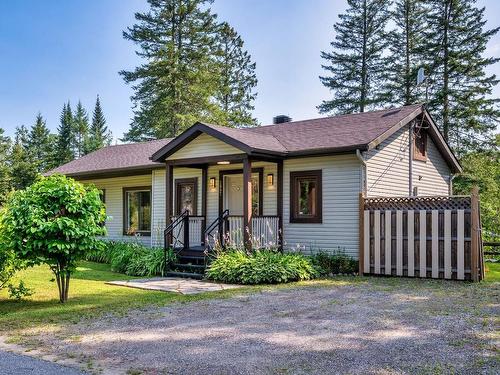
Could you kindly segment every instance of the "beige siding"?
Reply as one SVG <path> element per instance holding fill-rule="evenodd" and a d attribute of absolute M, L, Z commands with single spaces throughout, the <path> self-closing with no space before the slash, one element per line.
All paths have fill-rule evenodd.
<path fill-rule="evenodd" d="M 213 156 L 237 154 L 241 154 L 242 151 L 209 135 L 203 133 L 185 146 L 166 159 L 169 160 L 173 160 L 187 158 L 191 158 Z"/>
<path fill-rule="evenodd" d="M 294 159 L 284 160 L 284 236 L 287 248 L 299 247 L 308 251 L 324 250 L 328 251 L 340 249 L 353 256 L 358 257 L 358 211 L 359 204 L 358 200 L 361 187 L 360 173 L 361 173 L 360 163 L 355 155 L 332 156 Z M 295 171 L 316 170 L 322 169 L 323 222 L 319 224 L 290 223 L 290 172 Z"/>
<path fill-rule="evenodd" d="M 107 234 L 106 239 L 129 241 L 137 240 L 144 244 L 149 246 L 151 243 L 151 237 L 147 236 L 135 237 L 123 235 L 123 219 L 124 215 L 123 210 L 123 187 L 152 186 L 152 174 L 144 175 L 103 179 L 87 180 L 81 182 L 86 183 L 92 183 L 100 189 L 105 189 L 106 212 L 108 219 L 106 223 Z M 152 196 L 154 200 L 154 191 Z"/>
<path fill-rule="evenodd" d="M 424 162 L 416 160 L 413 163 L 413 186 L 418 187 L 418 195 L 442 195 L 447 196 L 449 193 L 450 169 L 432 140 L 428 137 L 428 147 L 427 145 L 428 160 Z"/>
<path fill-rule="evenodd" d="M 365 156 L 367 163 L 367 196 L 407 196 L 409 192 L 409 131 L 407 125 L 387 139 L 376 149 L 369 151 Z M 418 186 L 418 195 L 448 195 L 450 170 L 433 142 L 429 136 L 428 141 L 428 161 L 413 160 L 413 187 Z"/>

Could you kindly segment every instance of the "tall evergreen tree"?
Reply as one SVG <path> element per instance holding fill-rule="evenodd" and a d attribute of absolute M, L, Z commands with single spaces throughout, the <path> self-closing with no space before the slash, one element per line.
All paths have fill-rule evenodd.
<path fill-rule="evenodd" d="M 222 125 L 226 125 L 234 127 L 239 126 L 253 126 L 257 124 L 257 120 L 253 117 L 251 112 L 254 108 L 253 103 L 256 97 L 254 90 L 257 84 L 257 79 L 255 71 L 256 66 L 255 62 L 252 62 L 250 54 L 244 49 L 244 43 L 241 37 L 228 23 L 225 22 L 220 25 L 220 29 L 218 39 L 218 59 L 220 76 L 219 85 L 217 89 L 216 98 L 221 110 L 221 119 L 217 122 Z"/>
<path fill-rule="evenodd" d="M 45 121 L 40 113 L 38 113 L 35 122 L 31 128 L 28 138 L 28 153 L 32 156 L 32 161 L 37 167 L 38 172 L 41 173 L 45 172 L 51 167 L 55 146 L 54 139 L 46 125 Z"/>
<path fill-rule="evenodd" d="M 58 166 L 66 163 L 73 160 L 75 156 L 73 152 L 72 145 L 74 144 L 73 123 L 73 117 L 71 107 L 69 102 L 64 104 L 62 112 L 60 116 L 60 124 L 58 128 L 57 142 L 55 151 L 54 160 L 54 166 Z"/>
<path fill-rule="evenodd" d="M 135 107 L 133 120 L 129 131 L 125 134 L 124 139 L 130 141 L 138 141 L 146 139 L 173 136 L 197 120 L 211 120 L 216 107 L 211 98 L 217 83 L 216 67 L 213 57 L 215 48 L 216 16 L 205 6 L 212 1 L 202 0 L 148 0 L 150 7 L 148 12 L 135 14 L 137 23 L 123 33 L 124 38 L 137 44 L 139 48 L 136 54 L 145 60 L 143 64 L 132 71 L 120 71 L 126 83 L 133 83 L 134 94 L 132 98 Z"/>
<path fill-rule="evenodd" d="M 78 158 L 84 155 L 85 141 L 87 139 L 89 130 L 89 122 L 87 112 L 80 101 L 78 101 L 72 122 L 73 126 L 73 152 L 76 158 Z"/>
<path fill-rule="evenodd" d="M 340 21 L 334 25 L 335 34 L 335 40 L 331 42 L 333 52 L 322 52 L 321 56 L 325 61 L 325 65 L 321 65 L 328 75 L 320 77 L 321 82 L 333 92 L 333 99 L 323 101 L 318 107 L 320 113 L 343 113 L 364 112 L 390 100 L 387 92 L 383 89 L 388 77 L 387 60 L 383 54 L 388 45 L 388 40 L 385 29 L 390 16 L 389 7 L 389 0 L 347 0 L 348 8 L 344 14 L 339 15 Z"/>
<path fill-rule="evenodd" d="M 491 132 L 495 129 L 500 117 L 498 105 L 499 99 L 491 98 L 492 89 L 498 82 L 497 76 L 486 74 L 486 68 L 499 61 L 497 57 L 484 57 L 487 42 L 498 32 L 499 28 L 489 30 L 485 29 L 484 8 L 477 8 L 474 0 L 428 0 L 428 27 L 426 32 L 430 93 L 429 107 L 440 125 L 445 138 L 460 155 L 464 150 L 481 147 L 482 141 L 490 139 Z"/>
<path fill-rule="evenodd" d="M 14 145 L 13 145 L 9 156 L 10 170 L 10 179 L 12 188 L 16 190 L 23 189 L 33 183 L 37 175 L 38 171 L 36 163 L 33 162 L 32 157 L 29 152 L 29 134 L 27 129 L 24 125 L 20 127 L 16 128 L 15 139 Z"/>
<path fill-rule="evenodd" d="M 92 152 L 110 144 L 112 140 L 112 134 L 108 129 L 106 125 L 106 121 L 102 109 L 99 96 L 97 96 L 95 107 L 93 113 L 92 121 L 89 132 L 85 145 L 85 154 Z"/>
<path fill-rule="evenodd" d="M 6 196 L 10 189 L 10 167 L 8 161 L 10 150 L 11 143 L 10 138 L 4 135 L 4 129 L 0 128 L 0 208 L 5 200 Z"/>
<path fill-rule="evenodd" d="M 391 13 L 395 28 L 392 32 L 388 34 L 390 42 L 390 59 L 389 80 L 386 90 L 393 95 L 392 100 L 394 104 L 405 105 L 412 104 L 417 102 L 423 100 L 422 87 L 417 87 L 416 78 L 418 69 L 424 64 L 425 44 L 424 32 L 426 27 L 426 21 L 425 16 L 426 12 L 424 0 L 396 0 L 394 4 L 394 8 Z"/>

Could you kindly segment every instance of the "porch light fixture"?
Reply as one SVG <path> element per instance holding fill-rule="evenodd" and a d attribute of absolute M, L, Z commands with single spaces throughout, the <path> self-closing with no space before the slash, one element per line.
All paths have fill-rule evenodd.
<path fill-rule="evenodd" d="M 212 176 L 209 180 L 210 187 L 211 189 L 215 189 L 216 187 L 216 179 L 213 177 Z"/>
<path fill-rule="evenodd" d="M 229 165 L 230 163 L 230 161 L 218 161 L 217 164 L 220 165 Z"/>
<path fill-rule="evenodd" d="M 267 175 L 267 182 L 269 186 L 273 186 L 274 184 L 274 175 L 271 173 Z"/>

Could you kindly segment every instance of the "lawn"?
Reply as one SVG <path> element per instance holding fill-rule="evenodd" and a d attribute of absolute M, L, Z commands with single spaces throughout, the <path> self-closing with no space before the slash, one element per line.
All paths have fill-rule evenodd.
<path fill-rule="evenodd" d="M 7 290 L 0 291 L 0 333 L 6 333 L 11 334 L 20 329 L 39 327 L 49 325 L 63 325 L 69 323 L 75 323 L 84 318 L 95 318 L 107 313 L 121 314 L 131 309 L 145 307 L 151 305 L 164 305 L 175 302 L 188 302 L 202 299 L 230 297 L 236 294 L 258 291 L 268 287 L 256 286 L 235 290 L 229 290 L 186 296 L 175 293 L 158 292 L 108 285 L 104 282 L 112 280 L 127 280 L 133 277 L 112 272 L 109 265 L 82 261 L 71 279 L 69 301 L 65 304 L 60 304 L 58 300 L 57 287 L 53 279 L 52 274 L 47 266 L 39 266 L 19 272 L 14 280 L 24 280 L 26 286 L 34 290 L 34 295 L 18 302 L 8 298 Z M 331 280 L 323 280 L 288 284 L 269 288 L 287 288 L 299 285 L 320 286 L 336 286 L 348 283 L 370 282 L 381 288 L 397 288 L 400 282 L 407 284 L 413 281 L 409 279 L 385 278 L 364 278 L 344 277 Z M 487 263 L 486 283 L 500 282 L 500 263 Z M 419 280 L 416 286 L 421 285 Z"/>

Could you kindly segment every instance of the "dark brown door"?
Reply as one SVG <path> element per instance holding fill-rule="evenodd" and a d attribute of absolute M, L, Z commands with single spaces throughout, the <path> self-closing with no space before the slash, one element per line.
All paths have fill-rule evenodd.
<path fill-rule="evenodd" d="M 175 179 L 176 195 L 176 215 L 179 215 L 186 210 L 188 210 L 190 215 L 197 215 L 197 201 L 198 197 L 197 194 L 198 178 L 188 178 L 186 179 Z"/>

